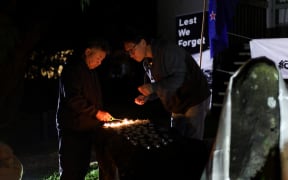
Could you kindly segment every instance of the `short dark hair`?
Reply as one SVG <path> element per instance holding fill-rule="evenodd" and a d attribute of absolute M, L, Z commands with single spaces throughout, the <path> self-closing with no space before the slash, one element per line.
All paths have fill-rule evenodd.
<path fill-rule="evenodd" d="M 110 53 L 110 46 L 108 41 L 102 37 L 97 37 L 89 36 L 91 37 L 80 39 L 80 40 L 74 48 L 74 53 L 73 51 L 74 56 L 73 56 L 76 60 L 78 56 L 79 57 L 83 57 L 86 48 L 95 48 L 100 49 L 106 52 L 107 55 L 111 54 Z"/>

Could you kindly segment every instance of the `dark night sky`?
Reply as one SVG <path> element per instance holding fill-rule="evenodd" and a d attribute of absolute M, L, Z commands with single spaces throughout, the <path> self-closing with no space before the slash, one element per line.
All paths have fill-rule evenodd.
<path fill-rule="evenodd" d="M 90 7 L 86 9 L 85 13 L 81 13 L 80 3 L 79 0 L 49 0 L 40 1 L 33 0 L 21 1 L 17 2 L 17 12 L 19 20 L 25 26 L 27 21 L 35 21 L 35 22 L 48 24 L 45 35 L 41 39 L 42 46 L 49 46 L 54 43 L 54 47 L 63 45 L 64 46 L 73 44 L 79 38 L 84 35 L 96 33 L 102 33 L 108 38 L 113 40 L 117 39 L 122 28 L 128 25 L 136 26 L 147 31 L 151 31 L 148 33 L 156 32 L 156 22 L 157 18 L 156 7 L 156 1 L 150 0 L 142 1 L 123 0 L 125 1 L 113 0 L 105 0 L 101 1 L 91 0 Z"/>
<path fill-rule="evenodd" d="M 100 3 L 96 0 L 91 4 L 91 8 L 86 12 L 85 16 L 81 14 L 78 3 L 73 0 L 29 0 L 25 1 L 19 0 L 15 0 L 17 8 L 15 13 L 15 8 L 4 9 L 16 19 L 15 24 L 21 35 L 29 34 L 35 25 L 40 25 L 40 30 L 36 29 L 35 34 L 40 35 L 39 43 L 35 44 L 35 49 L 43 49 L 55 50 L 64 48 L 74 46 L 82 35 L 88 32 L 93 32 L 97 33 L 102 32 L 111 39 L 116 39 L 122 27 L 126 25 L 135 25 L 156 33 L 156 2 L 153 0 L 148 0 L 141 2 L 128 0 L 124 1 L 114 0 L 105 0 Z M 55 121 L 55 114 L 57 106 L 58 90 L 58 80 L 32 80 L 26 79 L 24 83 L 24 88 L 21 95 L 21 99 L 19 111 L 19 117 L 13 130 L 8 132 L 5 136 L 8 144 L 12 146 L 19 146 L 20 148 L 14 148 L 16 153 L 22 151 L 21 143 L 33 142 L 34 145 L 35 140 L 41 139 L 43 134 L 48 133 L 48 138 L 54 139 L 57 135 Z M 126 76 L 120 79 L 107 79 L 107 75 L 113 67 L 119 67 L 120 59 L 114 59 L 114 63 L 110 63 L 113 59 L 107 59 L 99 69 L 102 82 L 105 110 L 109 112 L 116 118 L 131 118 L 150 119 L 168 116 L 164 111 L 159 101 L 154 102 L 143 106 L 139 106 L 134 103 L 134 98 L 138 95 L 137 86 L 143 81 L 142 64 L 129 59 L 133 71 L 131 76 Z M 0 12 L 3 12 L 3 1 L 0 0 Z M 9 0 L 4 1 L 4 5 L 8 4 Z M 11 134 L 11 140 L 9 139 Z"/>
<path fill-rule="evenodd" d="M 77 3 L 66 0 L 59 4 L 57 0 L 40 2 L 32 0 L 28 1 L 35 3 L 35 7 L 23 2 L 17 5 L 23 6 L 21 9 L 24 16 L 19 17 L 25 20 L 30 19 L 48 22 L 47 32 L 41 38 L 37 48 L 52 49 L 62 48 L 74 46 L 83 35 L 103 33 L 110 40 L 113 45 L 117 44 L 117 39 L 120 34 L 121 28 L 130 25 L 142 28 L 151 34 L 156 33 L 156 2 L 152 0 L 143 1 L 142 3 L 129 0 L 124 1 L 110 0 L 100 2 L 93 1 L 89 9 L 84 14 L 81 14 L 80 7 Z M 115 103 L 122 104 L 120 102 L 127 105 L 134 106 L 134 99 L 138 93 L 136 88 L 143 80 L 143 70 L 142 65 L 131 60 L 129 61 L 128 66 L 132 68 L 132 72 L 123 78 L 119 79 L 109 79 L 108 74 L 120 67 L 119 59 L 113 59 L 109 58 L 99 68 L 101 78 L 103 81 L 102 85 L 104 90 L 105 102 L 111 108 Z M 36 109 L 54 109 L 57 99 L 57 83 L 53 82 L 33 81 L 35 82 L 26 82 L 26 87 L 24 105 L 28 102 Z M 43 104 L 45 106 L 38 106 L 43 102 L 48 102 Z"/>

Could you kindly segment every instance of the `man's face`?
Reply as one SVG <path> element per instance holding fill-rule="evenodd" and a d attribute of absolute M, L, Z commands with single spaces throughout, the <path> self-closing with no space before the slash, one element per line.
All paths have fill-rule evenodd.
<path fill-rule="evenodd" d="M 98 48 L 87 48 L 85 51 L 85 58 L 86 56 L 85 60 L 87 65 L 89 69 L 94 69 L 99 66 L 100 66 L 103 60 L 106 56 L 106 52 Z"/>
<path fill-rule="evenodd" d="M 124 49 L 131 58 L 138 62 L 140 62 L 145 58 L 146 50 L 146 43 L 144 39 L 143 39 L 138 43 L 137 44 L 133 42 L 125 42 L 124 45 Z"/>

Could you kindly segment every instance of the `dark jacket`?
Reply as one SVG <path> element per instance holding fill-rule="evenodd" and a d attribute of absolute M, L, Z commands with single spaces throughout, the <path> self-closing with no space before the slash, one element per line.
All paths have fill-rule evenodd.
<path fill-rule="evenodd" d="M 151 71 L 152 75 L 156 82 L 153 84 L 153 88 L 157 95 L 161 100 L 165 108 L 171 112 L 178 113 L 184 113 L 190 107 L 196 105 L 200 103 L 209 97 L 211 93 L 209 89 L 207 80 L 204 74 L 197 63 L 190 54 L 180 47 L 174 44 L 167 42 L 163 40 L 152 41 L 151 46 L 153 55 Z"/>
<path fill-rule="evenodd" d="M 89 70 L 83 59 L 79 59 L 79 61 L 72 61 L 65 66 L 59 80 L 59 95 L 57 115 L 57 126 L 59 130 L 73 130 L 80 131 L 93 129 L 102 123 L 96 119 L 96 114 L 98 110 L 102 109 L 102 97 L 100 84 L 98 76 L 96 70 Z"/>

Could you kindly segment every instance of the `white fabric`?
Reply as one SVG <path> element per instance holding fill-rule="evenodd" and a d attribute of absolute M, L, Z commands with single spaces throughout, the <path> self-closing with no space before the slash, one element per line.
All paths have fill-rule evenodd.
<path fill-rule="evenodd" d="M 280 112 L 281 117 L 280 126 L 280 138 L 279 143 L 280 155 L 282 176 L 282 180 L 288 180 L 288 130 L 288 113 L 287 109 L 288 105 L 288 90 L 287 90 L 285 82 L 284 83 L 283 79 L 280 79 L 279 84 L 279 92 Z"/>
<path fill-rule="evenodd" d="M 273 60 L 278 67 L 284 79 L 288 79 L 288 38 L 269 38 L 265 39 L 254 39 L 250 41 L 250 46 L 251 58 L 257 58 L 255 57 L 265 56 L 270 59 Z"/>
<path fill-rule="evenodd" d="M 202 174 L 201 180 L 230 180 L 229 172 L 230 160 L 230 153 L 231 131 L 231 96 L 232 86 L 234 79 L 245 66 L 248 62 L 239 68 L 230 78 L 228 86 L 226 91 L 226 95 L 224 100 L 220 118 L 218 128 L 216 139 L 214 145 L 212 149 L 211 156 L 207 165 Z M 288 118 L 288 113 L 287 109 L 288 105 L 288 92 L 284 81 L 279 70 L 275 65 L 278 70 L 279 76 L 279 92 L 280 114 L 280 132 L 279 145 L 281 162 L 282 180 L 288 180 Z"/>
<path fill-rule="evenodd" d="M 210 58 L 210 50 L 209 49 L 202 52 L 202 56 L 201 59 L 202 57 L 201 64 L 201 69 L 208 70 L 212 70 L 213 68 L 213 58 Z M 200 53 L 197 53 L 190 55 L 195 59 L 199 66 L 200 66 Z"/>

